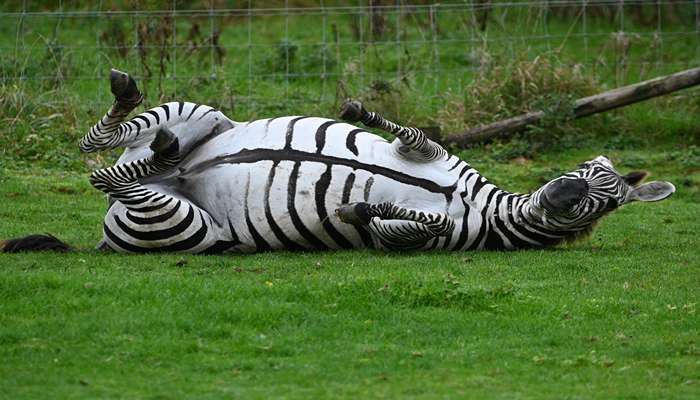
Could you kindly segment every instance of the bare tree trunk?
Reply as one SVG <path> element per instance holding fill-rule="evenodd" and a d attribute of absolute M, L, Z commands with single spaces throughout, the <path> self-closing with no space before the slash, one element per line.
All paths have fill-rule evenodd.
<path fill-rule="evenodd" d="M 700 67 L 699 67 L 669 75 L 656 78 L 576 100 L 574 110 L 574 118 L 579 118 L 625 106 L 700 84 Z M 515 132 L 524 130 L 527 126 L 535 124 L 545 115 L 543 111 L 534 111 L 525 114 L 467 130 L 467 131 L 448 135 L 444 142 L 461 146 L 487 141 L 498 136 L 507 136 Z"/>

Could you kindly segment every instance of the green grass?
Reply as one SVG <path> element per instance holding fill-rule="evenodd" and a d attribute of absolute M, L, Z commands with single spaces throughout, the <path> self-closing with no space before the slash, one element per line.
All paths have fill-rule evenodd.
<path fill-rule="evenodd" d="M 700 114 L 695 91 L 691 91 L 485 145 L 456 152 L 504 189 L 526 192 L 600 154 L 608 155 L 620 170 L 649 169 L 653 179 L 672 181 L 679 191 L 662 203 L 628 205 L 604 219 L 588 240 L 542 251 L 387 254 L 375 251 L 210 256 L 101 254 L 90 250 L 100 238 L 106 200 L 85 179 L 90 170 L 113 162 L 118 152 L 80 155 L 75 143 L 111 104 L 105 73 L 113 65 L 138 75 L 152 106 L 163 100 L 193 100 L 215 105 L 237 121 L 286 114 L 336 115 L 337 101 L 350 94 L 403 123 L 457 130 L 477 121 L 504 117 L 552 92 L 600 90 L 696 65 L 699 60 L 693 5 L 676 5 L 677 20 L 663 19 L 663 31 L 682 32 L 654 41 L 655 26 L 625 18 L 623 30 L 633 32 L 627 54 L 609 33 L 619 31 L 618 22 L 589 16 L 587 48 L 580 35 L 582 22 L 554 16 L 545 22 L 539 7 L 494 8 L 486 34 L 480 34 L 466 12 L 437 11 L 437 56 L 427 13 L 401 16 L 401 51 L 394 47 L 396 14 L 387 15 L 386 34 L 360 46 L 350 15 L 290 16 L 288 41 L 283 41 L 284 17 L 254 17 L 251 32 L 256 45 L 247 49 L 248 27 L 244 18 L 213 18 L 227 51 L 223 64 L 212 63 L 208 49 L 176 49 L 177 80 L 168 61 L 159 90 L 159 51 L 155 32 L 146 61 L 154 74 L 147 80 L 137 52 L 135 29 L 141 21 L 155 29 L 163 28 L 163 20 L 135 16 L 110 19 L 37 15 L 25 17 L 0 15 L 0 79 L 0 239 L 49 231 L 82 250 L 69 254 L 0 254 L 0 398 L 394 398 L 700 398 L 700 318 L 697 310 L 700 279 Z M 321 73 L 324 62 L 329 76 L 294 77 L 282 71 L 284 46 L 297 46 L 289 72 Z M 194 21 L 208 32 L 208 18 L 175 20 L 177 42 L 183 44 Z M 123 58 L 101 34 L 123 30 L 128 54 Z M 492 72 L 476 97 L 469 85 L 484 60 Z M 553 80 L 551 76 L 582 62 L 581 81 L 570 71 Z M 367 13 L 360 20 L 364 42 L 370 41 Z M 544 34 L 545 25 L 554 40 L 520 39 Z M 0 11 L 18 11 L 22 3 L 8 2 Z M 53 6 L 30 2 L 30 12 Z M 518 70 L 534 76 L 515 80 Z M 140 7 L 157 8 L 159 2 L 146 2 Z M 537 56 L 546 63 L 526 66 Z M 70 3 L 64 9 L 89 7 Z"/>
<path fill-rule="evenodd" d="M 678 161 L 666 161 L 656 177 L 676 182 L 680 190 L 668 202 L 629 205 L 604 219 L 591 238 L 566 247 L 542 251 L 386 254 L 374 251 L 349 251 L 326 253 L 273 253 L 241 256 L 123 255 L 98 253 L 88 250 L 72 254 L 0 255 L 0 387 L 7 398 L 218 398 L 222 397 L 355 398 L 362 397 L 485 398 L 696 398 L 699 392 L 700 366 L 698 298 L 700 206 L 698 199 L 699 172 Z M 41 170 L 4 171 L 0 193 L 0 238 L 47 230 L 86 250 L 98 240 L 105 199 L 81 175 Z M 526 190 L 571 161 L 571 155 L 519 166 L 524 177 L 515 188 Z M 637 150 L 610 152 L 612 159 L 671 158 L 672 150 L 662 149 L 655 155 Z M 496 181 L 510 182 L 510 168 L 487 158 L 481 167 Z M 584 159 L 594 155 L 591 149 L 579 152 Z"/>

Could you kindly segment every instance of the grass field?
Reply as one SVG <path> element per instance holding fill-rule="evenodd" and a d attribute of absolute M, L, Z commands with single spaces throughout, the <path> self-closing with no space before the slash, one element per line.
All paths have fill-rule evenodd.
<path fill-rule="evenodd" d="M 610 157 L 621 172 L 642 169 L 652 172 L 651 180 L 669 180 L 678 188 L 673 197 L 660 203 L 629 204 L 603 220 L 588 239 L 553 249 L 506 252 L 388 254 L 376 251 L 344 251 L 324 253 L 270 253 L 240 256 L 147 255 L 102 254 L 91 250 L 100 238 L 106 199 L 86 181 L 90 169 L 111 163 L 117 153 L 80 156 L 75 142 L 110 105 L 105 81 L 71 80 L 70 76 L 98 75 L 111 65 L 142 69 L 136 58 L 122 60 L 110 49 L 80 48 L 94 42 L 103 26 L 95 20 L 66 19 L 54 37 L 68 47 L 50 46 L 55 18 L 35 16 L 22 25 L 23 41 L 39 45 L 0 59 L 0 239 L 50 231 L 81 250 L 70 254 L 0 254 L 0 399 L 62 398 L 449 398 L 694 399 L 700 397 L 700 252 L 700 113 L 696 90 L 577 122 L 556 122 L 546 130 L 466 150 L 454 150 L 504 189 L 525 192 L 602 153 Z M 488 119 L 518 110 L 522 96 L 543 97 L 551 90 L 594 90 L 613 85 L 617 77 L 616 50 L 603 34 L 587 44 L 604 62 L 597 69 L 584 66 L 585 78 L 569 85 L 547 78 L 585 54 L 582 41 L 569 41 L 563 53 L 551 58 L 556 67 L 521 69 L 519 62 L 552 55 L 541 42 L 515 42 L 507 53 L 498 40 L 487 49 L 497 62 L 513 52 L 523 56 L 503 66 L 513 87 L 523 82 L 536 88 L 520 92 L 504 85 L 474 102 L 463 84 L 468 77 L 429 82 L 422 65 L 379 56 L 387 43 L 368 46 L 362 64 L 367 73 L 392 75 L 401 62 L 409 84 L 389 80 L 390 94 L 377 97 L 370 77 L 346 81 L 348 87 L 375 104 L 414 124 L 464 127 L 478 110 Z M 178 94 L 215 104 L 238 120 L 290 113 L 334 114 L 334 98 L 317 97 L 326 83 L 330 89 L 357 60 L 351 43 L 335 48 L 335 73 L 324 83 L 315 78 L 256 77 L 253 82 L 233 69 L 189 58 L 178 68 L 180 76 L 195 76 L 203 66 L 220 74 L 218 80 L 181 80 Z M 661 51 L 659 74 L 697 61 L 697 38 L 653 48 L 648 40 L 656 27 L 632 26 L 633 30 L 647 32 L 636 39 L 630 58 L 641 62 Z M 256 68 L 273 73 L 283 20 L 269 17 L 253 31 L 262 46 L 254 55 Z M 442 70 L 464 67 L 467 53 L 459 50 L 458 14 L 441 19 L 445 44 L 437 59 Z M 305 46 L 323 33 L 312 17 L 301 17 L 292 24 L 291 36 L 299 46 L 295 68 L 306 69 L 319 55 Z M 235 19 L 223 31 L 221 37 L 235 44 L 247 36 L 246 25 Z M 16 45 L 20 25 L 0 24 L 0 46 Z M 34 77 L 55 73 L 58 66 L 67 82 L 8 79 L 20 75 Z M 550 34 L 566 37 L 572 22 L 552 19 Z M 334 19 L 342 38 L 352 34 L 349 19 Z M 618 27 L 591 19 L 590 31 L 611 32 Z M 246 63 L 247 54 L 229 49 L 227 63 Z M 651 75 L 636 64 L 630 64 L 630 80 Z M 157 76 L 148 81 L 151 103 L 157 103 Z M 251 82 L 260 101 L 236 100 L 248 94 Z M 504 33 L 494 22 L 492 35 L 518 34 L 519 25 Z M 536 74 L 522 82 L 511 77 L 521 70 Z M 185 36 L 189 21 L 177 20 L 178 35 Z M 173 80 L 166 80 L 163 96 L 172 95 Z M 506 17 L 526 22 L 528 17 L 511 13 Z M 432 49 L 413 47 L 413 57 Z M 420 18 L 406 23 L 425 27 Z M 533 22 L 531 34 L 543 27 Z"/>
<path fill-rule="evenodd" d="M 6 398 L 126 397 L 131 398 L 309 397 L 548 398 L 695 398 L 699 392 L 700 366 L 698 296 L 700 280 L 698 174 L 668 160 L 655 175 L 678 183 L 679 192 L 663 203 L 628 205 L 604 220 L 591 238 L 563 248 L 541 251 L 409 254 L 386 254 L 374 251 L 293 254 L 279 253 L 244 256 L 118 255 L 87 251 L 71 254 L 0 255 L 0 385 Z M 4 171 L 0 193 L 2 237 L 47 231 L 87 250 L 98 240 L 105 200 L 79 174 L 39 170 Z M 493 165 L 495 181 L 514 179 L 505 175 L 516 167 L 524 177 L 559 168 L 566 160 L 553 156 L 526 166 Z M 613 160 L 651 157 L 651 151 L 611 152 Z M 658 148 L 655 156 L 667 160 L 672 153 Z"/>

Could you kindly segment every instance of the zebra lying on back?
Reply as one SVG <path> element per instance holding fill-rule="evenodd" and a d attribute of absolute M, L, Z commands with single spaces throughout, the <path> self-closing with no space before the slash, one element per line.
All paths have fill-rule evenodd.
<path fill-rule="evenodd" d="M 425 136 L 420 129 L 400 126 L 366 110 L 357 102 L 345 103 L 341 118 L 390 132 L 396 137 L 393 143 L 351 124 L 323 118 L 294 116 L 235 123 L 213 107 L 185 102 L 169 102 L 126 120 L 130 112 L 143 100 L 134 80 L 125 73 L 112 70 L 111 87 L 116 100 L 113 106 L 79 143 L 84 153 L 119 147 L 127 148 L 115 166 L 94 171 L 89 179 L 93 186 L 109 195 L 111 204 L 103 223 L 104 238 L 98 247 L 123 252 L 151 252 L 160 251 L 198 253 L 249 252 L 273 250 L 313 250 L 351 248 L 476 250 L 548 247 L 588 232 L 599 218 L 627 202 L 664 200 L 676 190 L 670 182 L 639 183 L 647 174 L 636 172 L 621 176 L 606 157 L 600 156 L 555 179 L 528 196 L 509 193 L 488 182 L 478 171 Z M 22 249 L 21 242 L 7 242 L 4 249 Z"/>

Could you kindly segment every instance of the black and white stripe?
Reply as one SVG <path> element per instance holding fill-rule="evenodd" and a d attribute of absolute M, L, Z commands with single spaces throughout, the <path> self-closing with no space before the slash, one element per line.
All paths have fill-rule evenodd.
<path fill-rule="evenodd" d="M 115 201 L 104 221 L 103 229 L 106 243 L 113 249 L 128 252 L 150 252 L 154 251 L 175 252 L 204 252 L 216 246 L 221 247 L 221 242 L 213 239 L 215 234 L 213 220 L 206 212 L 190 203 L 167 193 L 162 193 L 142 185 L 138 180 L 165 173 L 175 167 L 180 161 L 178 141 L 168 130 L 162 127 L 152 145 L 153 154 L 146 158 L 94 171 L 90 177 L 91 184 L 96 188 L 106 193 Z"/>
<path fill-rule="evenodd" d="M 361 122 L 366 126 L 383 130 L 394 135 L 403 144 L 399 148 L 400 152 L 405 153 L 416 152 L 419 156 L 416 160 L 425 161 L 441 160 L 450 156 L 446 150 L 441 146 L 428 138 L 425 132 L 419 128 L 402 126 L 386 119 L 376 112 L 368 112 L 359 101 L 347 101 L 343 106 L 340 117 L 349 122 Z"/>
<path fill-rule="evenodd" d="M 131 110 L 125 111 L 116 104 L 106 113 L 98 123 L 91 127 L 88 133 L 79 141 L 79 147 L 82 152 L 91 152 L 122 147 L 130 147 L 137 143 L 147 146 L 161 127 L 171 128 L 176 124 L 200 121 L 208 116 L 212 118 L 212 113 L 220 114 L 215 108 L 194 103 L 186 102 L 169 102 L 153 108 L 135 116 L 126 122 L 125 120 Z"/>

